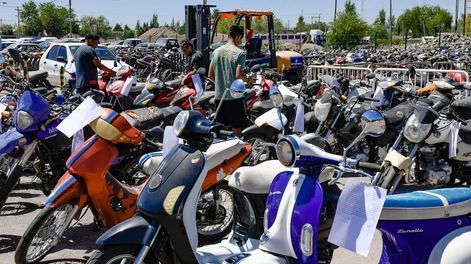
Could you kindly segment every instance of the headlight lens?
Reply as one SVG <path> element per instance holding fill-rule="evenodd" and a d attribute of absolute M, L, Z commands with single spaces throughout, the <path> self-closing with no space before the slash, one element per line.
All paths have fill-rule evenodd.
<path fill-rule="evenodd" d="M 411 115 L 405 125 L 404 134 L 405 138 L 414 143 L 418 143 L 425 139 L 426 137 L 429 133 L 432 126 L 432 124 L 424 124 L 420 123 L 415 114 Z"/>
<path fill-rule="evenodd" d="M 317 120 L 321 122 L 327 121 L 326 120 L 327 118 L 331 108 L 332 103 L 331 102 L 323 103 L 321 101 L 317 101 L 314 108 L 314 114 Z"/>
<path fill-rule="evenodd" d="M 296 156 L 294 149 L 291 145 L 289 141 L 282 139 L 277 143 L 276 150 L 276 152 L 279 162 L 285 166 L 292 166 L 295 162 Z"/>
<path fill-rule="evenodd" d="M 189 117 L 189 111 L 181 111 L 177 116 L 174 121 L 173 127 L 174 131 L 177 136 L 180 136 L 184 129 L 188 121 Z"/>
<path fill-rule="evenodd" d="M 21 111 L 18 111 L 16 118 L 16 125 L 20 130 L 24 130 L 31 126 L 33 124 L 34 120 L 34 118 L 28 113 L 24 111 L 20 110 Z"/>

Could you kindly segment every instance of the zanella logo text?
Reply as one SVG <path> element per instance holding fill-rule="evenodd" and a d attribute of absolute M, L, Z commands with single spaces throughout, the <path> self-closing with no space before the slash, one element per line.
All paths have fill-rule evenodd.
<path fill-rule="evenodd" d="M 424 232 L 423 229 L 415 228 L 417 229 L 407 229 L 409 230 L 402 229 L 398 229 L 397 232 L 398 234 L 409 233 L 420 233 Z"/>

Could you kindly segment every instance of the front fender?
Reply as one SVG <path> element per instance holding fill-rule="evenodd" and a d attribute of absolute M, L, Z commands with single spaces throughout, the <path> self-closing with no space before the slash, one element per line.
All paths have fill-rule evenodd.
<path fill-rule="evenodd" d="M 111 245 L 118 245 L 122 244 L 135 245 L 142 245 L 151 246 L 152 241 L 158 231 L 159 228 L 154 226 L 149 223 L 146 219 L 139 215 L 136 215 L 131 218 L 114 226 L 107 231 L 97 239 L 96 244 L 100 246 Z"/>
<path fill-rule="evenodd" d="M 24 136 L 14 128 L 13 128 L 0 135 L 0 155 L 4 154 L 8 154 L 12 152 L 16 146 L 17 146 L 20 139 Z"/>
<path fill-rule="evenodd" d="M 459 264 L 460 263 L 471 263 L 471 251 L 464 249 L 468 248 L 471 241 L 471 226 L 468 226 L 455 230 L 442 238 L 435 246 L 430 254 L 428 262 L 429 264 L 436 263 Z"/>

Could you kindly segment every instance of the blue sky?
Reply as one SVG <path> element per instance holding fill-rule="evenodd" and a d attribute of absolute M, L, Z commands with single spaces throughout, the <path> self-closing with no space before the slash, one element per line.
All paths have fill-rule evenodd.
<path fill-rule="evenodd" d="M 158 14 L 160 23 L 169 22 L 173 19 L 183 21 L 184 19 L 184 5 L 193 4 L 202 4 L 203 0 L 196 1 L 184 0 L 163 1 L 153 0 L 72 0 L 72 4 L 73 8 L 80 18 L 86 15 L 91 15 L 95 16 L 102 15 L 106 16 L 112 25 L 117 23 L 130 25 L 133 29 L 137 20 L 140 19 L 141 23 L 150 19 L 153 13 Z M 269 10 L 274 12 L 277 17 L 281 18 L 286 25 L 289 22 L 292 28 L 296 22 L 298 17 L 302 12 L 307 22 L 311 22 L 311 16 L 320 16 L 322 21 L 328 22 L 332 20 L 334 11 L 334 0 L 221 0 L 208 0 L 208 3 L 216 5 L 221 10 L 245 9 L 264 10 Z M 402 13 L 405 9 L 420 5 L 438 5 L 449 10 L 454 16 L 456 0 L 393 0 L 393 13 L 396 17 Z M 357 7 L 358 11 L 366 21 L 371 22 L 375 19 L 380 9 L 384 8 L 389 15 L 389 0 L 363 0 L 363 6 L 361 0 L 353 0 Z M 4 23 L 12 24 L 17 22 L 16 13 L 13 6 L 20 6 L 26 0 L 0 0 L 0 17 Z M 59 5 L 68 5 L 68 0 L 51 0 Z M 338 9 L 341 10 L 346 0 L 338 0 Z M 463 13 L 463 0 L 460 0 L 460 14 Z M 8 7 L 2 6 L 2 2 L 7 2 Z M 49 2 L 44 0 L 35 0 L 35 2 Z"/>

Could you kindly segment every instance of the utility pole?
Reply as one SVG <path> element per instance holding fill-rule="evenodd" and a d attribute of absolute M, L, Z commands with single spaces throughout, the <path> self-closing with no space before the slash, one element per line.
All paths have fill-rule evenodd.
<path fill-rule="evenodd" d="M 464 0 L 464 8 L 463 23 L 463 35 L 466 35 L 466 28 L 467 12 L 467 0 Z"/>
<path fill-rule="evenodd" d="M 71 4 L 71 0 L 69 0 L 69 37 L 72 37 L 72 13 Z"/>
<path fill-rule="evenodd" d="M 17 6 L 15 10 L 17 11 L 17 19 L 18 33 L 20 33 L 20 8 Z"/>
<path fill-rule="evenodd" d="M 454 32 L 457 33 L 457 28 L 459 8 L 459 0 L 456 0 L 455 15 L 455 25 Z"/>
<path fill-rule="evenodd" d="M 335 0 L 334 11 L 334 18 L 333 22 L 334 24 L 336 20 L 337 10 L 337 0 Z"/>
<path fill-rule="evenodd" d="M 390 45 L 392 45 L 392 0 L 389 0 L 390 5 L 389 14 L 389 29 L 390 41 Z"/>

